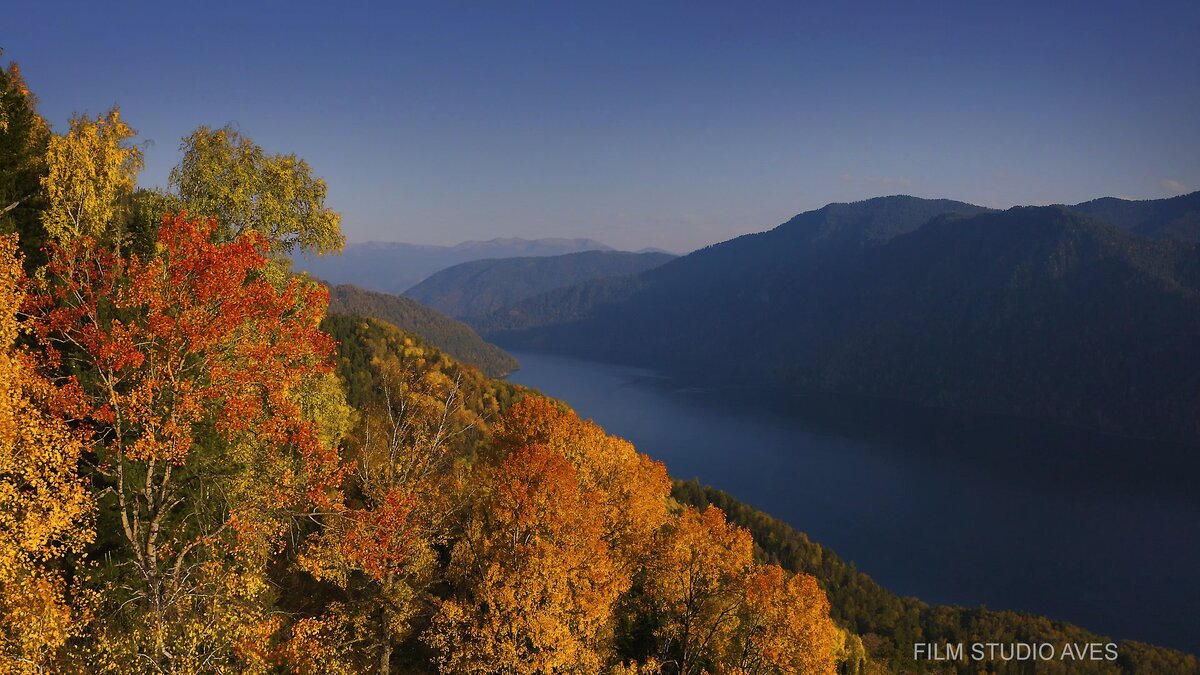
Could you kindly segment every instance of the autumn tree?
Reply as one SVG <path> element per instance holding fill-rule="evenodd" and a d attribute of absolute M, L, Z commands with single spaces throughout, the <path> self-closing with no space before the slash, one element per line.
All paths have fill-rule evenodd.
<path fill-rule="evenodd" d="M 325 304 L 321 289 L 296 279 L 280 288 L 264 279 L 268 250 L 264 238 L 250 231 L 231 242 L 218 241 L 215 222 L 174 217 L 163 222 L 153 255 L 121 254 L 85 236 L 55 244 L 45 275 L 27 304 L 38 340 L 66 382 L 95 438 L 95 471 L 111 526 L 119 537 L 104 553 L 109 622 L 99 627 L 96 669 L 138 662 L 148 670 L 192 672 L 224 664 L 248 672 L 267 668 L 267 646 L 281 619 L 269 612 L 272 589 L 263 574 L 270 557 L 281 550 L 293 516 L 337 509 L 342 469 L 336 447 L 329 445 L 297 399 L 306 384 L 328 372 L 332 343 L 318 328 Z"/>
<path fill-rule="evenodd" d="M 354 653 L 351 647 L 354 638 L 347 633 L 347 624 L 334 612 L 331 616 L 319 618 L 306 617 L 298 619 L 290 626 L 289 635 L 275 650 L 275 660 L 284 665 L 287 672 L 296 675 L 352 675 L 362 671 L 355 667 Z"/>
<path fill-rule="evenodd" d="M 482 493 L 460 539 L 454 546 L 448 573 L 455 592 L 442 603 L 425 638 L 438 652 L 437 662 L 443 673 L 597 673 L 605 659 L 603 648 L 613 606 L 625 583 L 604 539 L 604 523 L 597 493 L 582 488 L 577 470 L 557 451 L 533 444 L 514 450 L 482 479 Z"/>
<path fill-rule="evenodd" d="M 52 239 L 66 241 L 82 237 L 120 244 L 137 173 L 143 166 L 141 149 L 129 141 L 137 134 L 120 116 L 119 109 L 115 107 L 98 117 L 73 116 L 67 134 L 51 136 L 47 152 L 47 173 L 42 181 L 48 201 L 48 207 L 43 217 L 44 228 Z"/>
<path fill-rule="evenodd" d="M 835 675 L 844 640 L 844 633 L 829 616 L 830 605 L 826 595 L 811 575 L 800 573 L 789 575 L 777 565 L 761 565 L 752 570 L 745 580 L 743 602 L 737 616 L 737 626 L 727 647 L 724 661 L 732 672 L 742 675 L 783 675 L 789 673 L 810 673 L 814 675 Z"/>
<path fill-rule="evenodd" d="M 243 233 L 256 232 L 269 242 L 273 254 L 283 255 L 298 251 L 324 253 L 341 250 L 344 242 L 339 226 L 340 215 L 325 205 L 327 186 L 323 180 L 314 176 L 307 162 L 293 154 L 269 154 L 260 146 L 231 126 L 215 129 L 203 125 L 182 140 L 183 159 L 170 173 L 170 185 L 175 189 L 185 208 L 192 212 L 216 218 L 223 238 L 232 239 Z"/>
<path fill-rule="evenodd" d="M 20 233 L 19 244 L 25 255 L 27 263 L 32 259 L 40 259 L 40 248 L 46 240 L 40 218 L 46 202 L 40 184 L 46 173 L 46 152 L 50 134 L 46 121 L 37 113 L 35 96 L 29 90 L 16 63 L 10 63 L 6 69 L 0 69 L 0 233 Z"/>
<path fill-rule="evenodd" d="M 379 673 L 391 673 L 394 653 L 412 633 L 416 619 L 427 618 L 431 603 L 427 588 L 437 577 L 434 547 L 444 545 L 461 512 L 467 455 L 487 423 L 475 401 L 469 409 L 465 401 L 474 395 L 464 383 L 472 374 L 403 334 L 360 319 L 329 321 L 341 336 L 369 352 L 353 376 L 370 379 L 369 391 L 356 395 L 358 422 L 346 443 L 346 457 L 353 469 L 348 476 L 346 509 L 324 518 L 322 531 L 312 541 L 301 561 L 305 569 L 318 579 L 336 584 L 344 594 L 326 620 L 337 618 L 348 625 L 362 661 L 371 661 Z M 347 323 L 358 324 L 348 336 L 343 331 Z"/>
<path fill-rule="evenodd" d="M 556 450 L 575 468 L 582 488 L 597 495 L 606 539 L 622 571 L 628 575 L 643 563 L 652 548 L 654 535 L 667 520 L 667 498 L 670 493 L 670 483 L 664 465 L 640 453 L 627 441 L 608 435 L 600 426 L 589 420 L 581 420 L 575 413 L 544 397 L 529 396 L 516 403 L 497 423 L 494 432 L 496 446 L 500 452 L 527 445 L 539 445 Z"/>
<path fill-rule="evenodd" d="M 787 573 L 777 565 L 754 565 L 753 542 L 749 531 L 727 521 L 721 509 L 709 505 L 702 513 L 688 506 L 662 533 L 656 554 L 648 566 L 644 589 L 658 630 L 659 654 L 664 673 L 726 673 L 730 675 L 772 675 L 788 673 L 834 674 L 843 655 L 846 633 L 830 619 L 828 598 L 811 575 Z"/>
<path fill-rule="evenodd" d="M 14 236 L 0 237 L 0 671 L 8 673 L 45 672 L 70 637 L 80 634 L 85 617 L 69 603 L 67 581 L 57 565 L 66 555 L 78 555 L 93 536 L 91 525 L 93 502 L 76 469 L 84 446 L 60 418 L 64 411 L 59 392 L 35 372 L 35 356 L 14 346 L 18 334 L 17 311 L 22 301 L 22 271 Z"/>
<path fill-rule="evenodd" d="M 663 533 L 647 573 L 646 592 L 659 625 L 658 636 L 661 641 L 661 661 L 674 667 L 669 672 L 691 675 L 719 663 L 726 646 L 738 625 L 738 614 L 743 604 L 745 580 L 753 565 L 753 541 L 748 531 L 728 522 L 720 509 L 710 506 L 701 513 L 689 506 Z"/>

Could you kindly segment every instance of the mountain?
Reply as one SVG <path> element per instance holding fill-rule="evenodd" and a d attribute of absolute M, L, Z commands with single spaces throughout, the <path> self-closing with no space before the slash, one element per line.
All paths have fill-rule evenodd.
<path fill-rule="evenodd" d="M 1115 198 L 1103 198 L 1067 207 L 1071 210 L 1097 219 L 1129 232 L 1152 237 L 1196 242 L 1200 240 L 1200 191 L 1167 199 L 1134 201 Z"/>
<path fill-rule="evenodd" d="M 1190 440 L 1200 440 L 1200 358 L 1200 247 L 1191 243 L 1139 236 L 1063 207 L 1020 207 L 999 213 L 956 202 L 890 197 L 851 204 L 835 204 L 801 215 L 770 231 L 723 242 L 622 281 L 599 280 L 529 298 L 477 322 L 483 334 L 506 347 L 544 350 L 660 368 L 679 375 L 720 379 L 731 383 L 784 385 L 1047 419 L 1114 432 Z M 1163 231 L 1152 219 L 1139 227 Z"/>
<path fill-rule="evenodd" d="M 350 284 L 374 291 L 399 294 L 439 270 L 471 260 L 525 256 L 551 256 L 591 250 L 614 250 L 608 246 L 592 239 L 551 238 L 531 240 L 516 238 L 499 238 L 486 241 L 470 241 L 451 246 L 436 246 L 391 242 L 348 243 L 341 254 L 316 257 L 296 257 L 293 261 L 294 268 L 334 284 Z"/>
<path fill-rule="evenodd" d="M 439 271 L 407 291 L 405 295 L 450 316 L 466 319 L 485 315 L 501 308 L 547 291 L 599 278 L 635 274 L 661 265 L 676 257 L 665 253 L 634 253 L 614 251 L 587 251 L 556 256 L 485 259 L 464 263 Z"/>
<path fill-rule="evenodd" d="M 897 196 L 847 204 L 834 204 L 801 214 L 770 231 L 746 235 L 701 249 L 630 279 L 602 279 L 556 290 L 516 303 L 477 321 L 480 330 L 524 346 L 552 348 L 552 336 L 530 331 L 541 326 L 568 326 L 609 310 L 645 308 L 639 320 L 664 327 L 662 335 L 644 334 L 637 337 L 658 342 L 674 331 L 667 327 L 678 324 L 699 331 L 688 339 L 705 340 L 703 333 L 715 323 L 734 327 L 743 313 L 752 312 L 766 299 L 761 292 L 776 280 L 803 275 L 813 276 L 818 284 L 823 274 L 836 273 L 845 258 L 869 246 L 883 243 L 898 234 L 914 230 L 938 215 L 947 213 L 976 214 L 987 209 L 960 202 Z M 619 347 L 610 357 L 637 361 L 633 354 L 619 355 Z"/>
<path fill-rule="evenodd" d="M 500 377 L 516 369 L 519 365 L 514 358 L 495 345 L 487 343 L 466 324 L 443 315 L 409 298 L 369 291 L 350 285 L 338 285 L 330 288 L 329 314 L 359 315 L 385 321 L 405 331 L 419 335 L 435 347 L 455 358 L 478 368 L 491 377 Z"/>

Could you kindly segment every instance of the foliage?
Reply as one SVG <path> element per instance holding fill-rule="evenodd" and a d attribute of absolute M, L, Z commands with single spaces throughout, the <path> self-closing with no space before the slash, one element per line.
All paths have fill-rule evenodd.
<path fill-rule="evenodd" d="M 280 255 L 299 250 L 326 253 L 340 250 L 345 242 L 339 230 L 340 216 L 325 205 L 327 186 L 323 179 L 314 177 L 307 162 L 293 154 L 270 154 L 230 125 L 216 130 L 202 125 L 182 141 L 182 162 L 170 173 L 170 183 L 188 210 L 217 219 L 222 239 L 231 240 L 244 233 L 256 232 L 270 243 L 272 254 Z"/>
<path fill-rule="evenodd" d="M 67 580 L 62 564 L 66 558 L 80 555 L 93 536 L 91 522 L 94 506 L 86 485 L 76 471 L 84 445 L 61 418 L 64 403 L 53 386 L 36 373 L 36 355 L 15 348 L 18 331 L 16 315 L 22 300 L 22 272 L 14 237 L 0 237 L 0 452 L 0 671 L 18 673 L 44 672 L 68 640 L 79 633 L 85 618 L 82 604 L 72 607 Z"/>
<path fill-rule="evenodd" d="M 189 221 L 180 216 L 164 221 L 153 256 L 122 255 L 85 237 L 56 244 L 28 302 L 30 322 L 50 365 L 67 378 L 63 389 L 95 438 L 95 479 L 116 502 L 104 524 L 119 527 L 120 541 L 103 552 L 108 562 L 96 582 L 124 589 L 105 598 L 112 607 L 99 631 L 98 663 L 119 667 L 128 657 L 146 665 L 186 671 L 200 662 L 262 667 L 266 657 L 256 646 L 277 622 L 263 611 L 269 588 L 261 575 L 270 555 L 282 544 L 290 514 L 336 504 L 342 470 L 336 448 L 325 445 L 297 399 L 305 384 L 326 371 L 334 344 L 319 329 L 324 289 L 295 279 L 280 291 L 261 276 L 267 265 L 265 240 L 252 232 L 226 244 L 214 240 L 214 222 Z"/>
<path fill-rule="evenodd" d="M 81 116 L 72 117 L 68 134 L 51 136 L 46 156 L 48 171 L 43 181 L 49 204 L 43 218 L 44 227 L 52 239 L 63 241 L 87 236 L 94 240 L 119 240 L 123 233 L 113 229 L 122 224 L 127 215 L 128 201 L 132 194 L 137 174 L 143 163 L 141 150 L 128 142 L 136 133 L 120 116 L 118 108 L 114 107 L 108 112 L 93 119 Z"/>
<path fill-rule="evenodd" d="M 619 600 L 629 592 L 658 531 L 668 519 L 668 484 L 664 468 L 564 407 L 532 395 L 517 402 L 493 426 L 493 446 L 480 467 L 471 510 L 452 549 L 448 573 L 453 593 L 442 602 L 425 640 L 440 653 L 439 662 L 444 672 L 594 672 L 617 657 L 612 634 Z"/>
<path fill-rule="evenodd" d="M 338 611 L 362 644 L 359 654 L 369 654 L 380 666 L 380 672 L 390 672 L 393 650 L 412 634 L 414 620 L 427 604 L 426 595 L 436 563 L 434 546 L 444 544 L 450 525 L 458 514 L 458 491 L 463 477 L 460 459 L 468 456 L 489 423 L 480 413 L 488 408 L 480 398 L 480 375 L 420 347 L 393 327 L 363 319 L 344 321 L 339 317 L 326 322 L 339 325 L 335 332 L 375 355 L 359 374 L 370 375 L 369 385 L 355 395 L 360 414 L 346 453 L 354 468 L 350 475 L 349 498 L 343 510 L 324 519 L 323 528 L 301 560 L 303 567 L 316 578 L 337 585 L 345 598 Z M 492 397 L 492 414 L 498 412 L 499 401 Z"/>
<path fill-rule="evenodd" d="M 342 285 L 330 288 L 330 313 L 367 316 L 388 322 L 407 332 L 417 334 L 432 345 L 458 359 L 476 367 L 493 377 L 499 377 L 518 369 L 517 361 L 499 348 L 484 341 L 466 324 L 447 317 L 408 298 L 363 290 L 353 286 Z"/>
<path fill-rule="evenodd" d="M 728 523 L 720 509 L 710 507 L 701 512 L 687 508 L 659 543 L 647 582 L 647 593 L 660 620 L 660 627 L 657 632 L 665 651 L 678 666 L 678 672 L 684 675 L 698 673 L 718 662 L 722 648 L 738 625 L 737 620 L 742 598 L 744 580 L 753 565 L 752 554 L 753 541 L 748 531 Z"/>
<path fill-rule="evenodd" d="M 438 663 L 443 672 L 541 673 L 596 672 L 601 664 L 600 642 L 613 605 L 624 585 L 603 538 L 603 524 L 594 511 L 595 494 L 581 489 L 575 469 L 561 454 L 540 446 L 524 446 L 513 453 L 483 479 L 483 494 L 453 551 L 449 573 L 457 593 L 441 604 L 426 639 L 439 652 Z"/>
<path fill-rule="evenodd" d="M 365 316 L 330 313 L 322 323 L 322 329 L 337 341 L 337 373 L 342 380 L 351 406 L 358 409 L 386 403 L 388 386 L 395 392 L 396 382 L 387 383 L 387 377 L 402 373 L 415 381 L 440 373 L 442 382 L 455 382 L 462 404 L 462 413 L 472 415 L 472 429 L 483 431 L 486 427 L 477 423 L 486 420 L 493 420 L 526 390 L 521 386 L 488 377 L 476 367 L 452 357 L 420 336 L 401 329 L 385 321 Z"/>
<path fill-rule="evenodd" d="M 758 673 L 814 673 L 835 674 L 845 636 L 829 617 L 829 603 L 825 593 L 818 585 L 814 577 L 802 573 L 789 575 L 776 565 L 765 565 L 757 568 L 747 576 L 736 632 L 730 646 L 727 661 L 735 664 L 734 671 L 748 675 Z"/>
<path fill-rule="evenodd" d="M 45 241 L 45 231 L 41 221 L 41 214 L 46 205 L 41 183 L 46 174 L 46 152 L 50 137 L 49 126 L 36 110 L 36 98 L 29 90 L 16 63 L 10 63 L 6 69 L 0 69 L 0 233 L 20 233 L 20 243 L 27 265 L 41 262 L 40 249 Z"/>
<path fill-rule="evenodd" d="M 636 451 L 630 442 L 609 435 L 598 425 L 589 420 L 582 420 L 545 397 L 527 397 L 507 411 L 494 430 L 494 444 L 496 451 L 503 453 L 522 447 L 537 446 L 555 450 L 573 466 L 582 489 L 593 493 L 598 501 L 595 506 L 604 522 L 604 536 L 620 568 L 628 572 L 642 564 L 655 545 L 654 536 L 667 520 L 667 496 L 671 488 L 665 466 Z"/>

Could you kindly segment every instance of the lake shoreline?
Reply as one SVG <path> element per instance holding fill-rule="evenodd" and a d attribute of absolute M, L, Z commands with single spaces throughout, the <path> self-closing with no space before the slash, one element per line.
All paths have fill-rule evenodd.
<path fill-rule="evenodd" d="M 1132 440 L 1096 432 L 923 408 L 914 404 L 891 406 L 850 397 L 801 394 L 780 397 L 778 389 L 729 388 L 663 376 L 649 370 L 518 351 L 526 370 L 509 377 L 563 401 L 666 465 L 676 479 L 697 478 L 791 524 L 858 565 L 888 589 L 935 604 L 1001 607 L 1062 619 L 1101 632 L 1197 651 L 1200 637 L 1183 628 L 1190 604 L 1200 602 L 1200 591 L 1188 583 L 1193 565 L 1200 566 L 1200 507 L 1189 478 L 1194 461 L 1154 462 L 1146 443 L 1176 452 L 1190 447 Z"/>

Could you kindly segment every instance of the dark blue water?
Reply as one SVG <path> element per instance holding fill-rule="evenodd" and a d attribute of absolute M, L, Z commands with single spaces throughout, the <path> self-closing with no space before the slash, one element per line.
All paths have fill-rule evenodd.
<path fill-rule="evenodd" d="M 646 371 L 532 353 L 515 353 L 523 368 L 508 378 L 560 399 L 666 465 L 674 478 L 696 478 L 786 521 L 832 549 L 892 591 L 932 602 L 1028 611 L 1071 622 L 1117 639 L 1135 639 L 1200 653 L 1200 492 L 1197 487 L 1197 449 L 1119 438 L 1008 419 L 962 415 L 914 407 L 783 391 L 724 390 L 681 384 Z"/>

